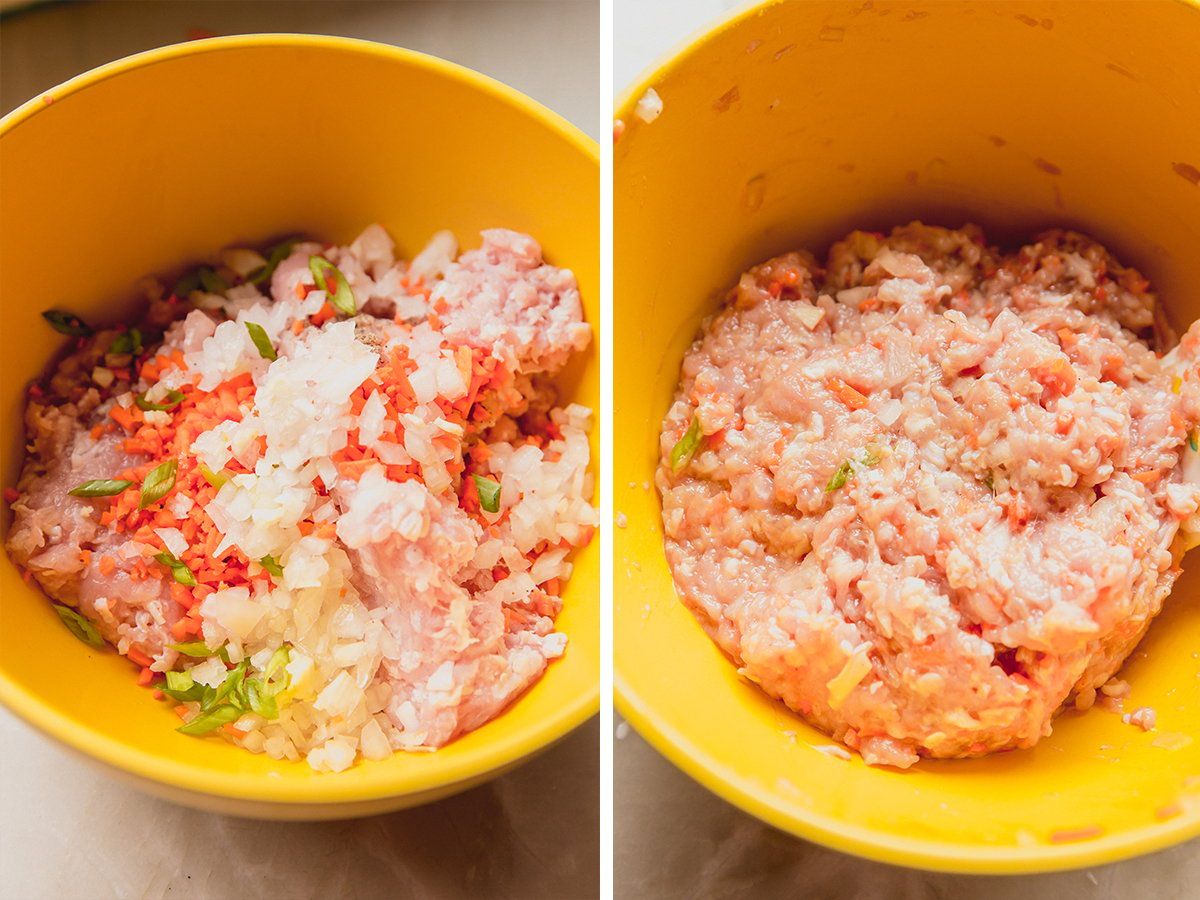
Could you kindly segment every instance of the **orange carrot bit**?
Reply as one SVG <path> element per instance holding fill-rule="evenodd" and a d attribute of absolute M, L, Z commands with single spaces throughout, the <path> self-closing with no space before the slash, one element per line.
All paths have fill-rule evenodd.
<path fill-rule="evenodd" d="M 103 435 L 105 427 L 103 423 L 97 423 L 90 431 L 90 436 L 94 442 L 100 438 Z"/>
<path fill-rule="evenodd" d="M 170 591 L 172 599 L 186 609 L 191 609 L 195 604 L 195 600 L 189 588 L 178 582 L 173 581 L 170 585 Z"/>
<path fill-rule="evenodd" d="M 137 423 L 129 409 L 117 405 L 113 405 L 108 414 L 128 433 L 132 433 L 136 428 Z"/>
<path fill-rule="evenodd" d="M 556 596 L 560 593 L 560 581 L 557 577 L 549 580 L 542 585 L 542 589 L 548 594 Z"/>
<path fill-rule="evenodd" d="M 134 647 L 130 647 L 126 654 L 129 659 L 139 665 L 144 667 L 148 667 L 152 664 L 153 660 L 144 653 Z"/>
<path fill-rule="evenodd" d="M 304 520 L 297 523 L 297 527 L 303 536 L 307 536 L 311 534 L 314 528 L 313 522 L 309 520 Z"/>
<path fill-rule="evenodd" d="M 177 642 L 184 642 L 189 633 L 188 620 L 182 617 L 171 626 L 171 633 Z"/>
<path fill-rule="evenodd" d="M 174 707 L 173 710 L 177 716 L 181 719 L 185 717 L 189 710 L 187 706 L 183 704 L 179 704 Z"/>
<path fill-rule="evenodd" d="M 99 568 L 102 575 L 106 576 L 110 576 L 115 573 L 117 567 L 115 559 L 110 555 L 105 555 L 100 558 Z"/>
<path fill-rule="evenodd" d="M 336 311 L 332 305 L 327 301 L 317 313 L 310 317 L 310 321 L 314 326 L 318 327 L 331 320 L 336 318 Z"/>
<path fill-rule="evenodd" d="M 164 698 L 165 694 L 161 690 L 155 689 L 152 693 L 153 698 L 156 700 L 160 700 Z"/>
<path fill-rule="evenodd" d="M 825 382 L 827 389 L 837 397 L 844 404 L 854 410 L 864 408 L 868 403 L 867 397 L 851 386 L 836 377 L 829 377 Z"/>
<path fill-rule="evenodd" d="M 299 336 L 304 329 L 305 325 L 303 319 L 297 319 L 292 323 L 291 330 L 294 335 Z"/>
<path fill-rule="evenodd" d="M 1148 485 L 1152 484 L 1158 480 L 1161 474 L 1159 470 L 1151 470 L 1149 471 L 1131 473 L 1132 478 L 1144 484 Z"/>
<path fill-rule="evenodd" d="M 143 667 L 140 672 L 137 681 L 140 686 L 147 686 L 152 682 L 156 674 L 148 667 Z"/>
<path fill-rule="evenodd" d="M 234 737 L 243 738 L 249 733 L 250 729 L 243 729 L 236 727 L 236 722 L 230 722 L 221 726 L 222 731 Z"/>
<path fill-rule="evenodd" d="M 80 558 L 82 565 L 86 567 L 90 564 L 92 556 L 92 551 L 84 549 L 80 553 Z"/>

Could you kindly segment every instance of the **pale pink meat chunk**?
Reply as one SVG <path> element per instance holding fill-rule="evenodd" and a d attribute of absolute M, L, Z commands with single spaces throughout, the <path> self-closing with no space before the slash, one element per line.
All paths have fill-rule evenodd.
<path fill-rule="evenodd" d="M 502 229 L 484 230 L 481 248 L 464 253 L 435 286 L 432 301 L 444 301 L 449 307 L 441 314 L 447 339 L 489 349 L 513 371 L 553 371 L 561 367 L 572 352 L 584 349 L 590 338 L 590 326 L 582 321 L 582 307 L 574 275 L 570 271 L 544 264 L 539 244 L 529 236 Z"/>

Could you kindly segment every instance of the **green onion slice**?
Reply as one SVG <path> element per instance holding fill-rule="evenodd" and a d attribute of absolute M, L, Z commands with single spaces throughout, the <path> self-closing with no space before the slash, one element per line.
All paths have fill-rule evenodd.
<path fill-rule="evenodd" d="M 137 407 L 146 411 L 164 411 L 169 410 L 180 403 L 184 399 L 185 395 L 180 391 L 176 390 L 167 390 L 163 403 L 158 403 L 150 401 L 146 398 L 146 392 L 135 396 L 134 401 Z"/>
<path fill-rule="evenodd" d="M 229 290 L 230 285 L 211 267 L 203 267 L 199 269 L 198 277 L 200 285 L 207 293 L 216 294 L 221 294 Z"/>
<path fill-rule="evenodd" d="M 678 473 L 692 459 L 702 440 L 702 436 L 698 417 L 693 416 L 692 422 L 685 433 L 672 449 L 670 457 L 671 468 L 673 472 Z"/>
<path fill-rule="evenodd" d="M 94 647 L 101 648 L 105 647 L 105 642 L 91 622 L 75 610 L 67 606 L 59 604 L 53 604 L 53 608 L 64 624 L 76 638 L 84 643 Z"/>
<path fill-rule="evenodd" d="M 473 473 L 472 477 L 478 493 L 481 507 L 488 512 L 496 514 L 499 510 L 499 502 L 501 490 L 500 482 Z"/>
<path fill-rule="evenodd" d="M 201 658 L 218 654 L 222 648 L 212 649 L 203 641 L 193 641 L 168 645 L 173 649 L 187 656 Z"/>
<path fill-rule="evenodd" d="M 68 492 L 71 496 L 84 497 L 98 497 L 113 496 L 119 494 L 131 486 L 134 482 L 123 480 L 106 480 L 102 479 L 87 481 L 77 486 Z"/>
<path fill-rule="evenodd" d="M 843 487 L 853 472 L 851 464 L 848 460 L 842 463 L 826 485 L 825 490 L 828 494 Z"/>
<path fill-rule="evenodd" d="M 240 691 L 242 681 L 244 680 L 249 663 L 249 659 L 243 659 L 228 674 L 213 696 L 208 700 L 202 708 L 207 710 L 221 703 L 231 692 Z"/>
<path fill-rule="evenodd" d="M 1200 450 L 1197 441 L 1197 431 L 1194 431 L 1189 434 L 1188 442 L 1191 450 L 1196 451 Z"/>
<path fill-rule="evenodd" d="M 190 722 L 175 729 L 181 733 L 191 735 L 203 735 L 234 721 L 242 715 L 243 711 L 231 705 L 226 704 L 212 709 L 199 715 Z"/>
<path fill-rule="evenodd" d="M 328 292 L 327 274 L 332 274 L 336 279 L 336 290 L 329 300 L 332 306 L 344 315 L 354 315 L 358 312 L 356 302 L 347 280 L 337 267 L 322 257 L 313 255 L 309 259 L 309 267 L 319 288 Z"/>
<path fill-rule="evenodd" d="M 224 473 L 224 469 L 221 472 L 215 473 L 202 463 L 198 467 L 201 475 L 211 486 L 219 490 L 224 484 L 228 482 L 230 476 Z"/>
<path fill-rule="evenodd" d="M 876 465 L 882 460 L 882 456 L 876 448 L 868 447 L 867 451 L 861 461 L 864 466 L 872 467 Z"/>
<path fill-rule="evenodd" d="M 164 551 L 154 556 L 155 560 L 170 568 L 176 582 L 188 587 L 193 587 L 197 585 L 195 577 L 188 565 L 168 551 Z"/>
<path fill-rule="evenodd" d="M 174 487 L 176 479 L 177 463 L 176 459 L 170 459 L 149 472 L 143 482 L 138 509 L 142 510 L 165 497 Z"/>
<path fill-rule="evenodd" d="M 181 299 L 188 296 L 191 292 L 200 290 L 200 270 L 198 269 L 190 269 L 179 276 L 179 280 L 175 282 L 175 286 L 171 290 L 171 296 L 180 298 Z"/>
<path fill-rule="evenodd" d="M 117 335 L 110 344 L 107 352 L 111 354 L 127 354 L 140 355 L 143 349 L 142 332 L 136 327 Z"/>
<path fill-rule="evenodd" d="M 42 312 L 42 315 L 55 331 L 66 335 L 84 337 L 89 336 L 95 332 L 90 326 L 77 316 L 64 311 L 51 309 Z"/>
<path fill-rule="evenodd" d="M 292 250 L 299 241 L 299 237 L 293 237 L 275 245 L 269 250 L 266 265 L 252 272 L 247 278 L 247 283 L 257 284 L 270 279 L 278 265 L 291 254 Z"/>
<path fill-rule="evenodd" d="M 272 556 L 265 556 L 259 560 L 259 564 L 272 576 L 278 578 L 283 575 L 283 569 L 277 560 Z"/>
<path fill-rule="evenodd" d="M 165 674 L 167 688 L 173 691 L 178 692 L 188 691 L 195 686 L 195 682 L 190 672 L 167 671 Z"/>
<path fill-rule="evenodd" d="M 268 360 L 273 361 L 277 359 L 277 354 L 264 328 L 256 323 L 247 321 L 245 324 L 248 332 L 261 357 Z"/>
<path fill-rule="evenodd" d="M 285 670 L 290 660 L 289 646 L 285 644 L 274 652 L 263 673 L 263 677 L 267 693 L 273 696 L 286 689 L 290 683 L 290 674 Z"/>

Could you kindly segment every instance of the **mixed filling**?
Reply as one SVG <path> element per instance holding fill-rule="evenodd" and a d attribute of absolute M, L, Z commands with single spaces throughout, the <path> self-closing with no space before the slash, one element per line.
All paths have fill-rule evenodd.
<path fill-rule="evenodd" d="M 263 252 L 240 248 L 223 253 L 220 264 L 191 271 L 169 292 L 154 284 L 145 320 L 127 329 L 94 331 L 75 316 L 51 310 L 45 317 L 78 344 L 47 379 L 31 387 L 25 416 L 29 449 L 18 485 L 5 493 L 14 516 L 6 547 L 14 561 L 49 594 L 66 626 L 90 644 L 110 643 L 139 666 L 141 682 L 174 706 L 186 734 L 219 734 L 247 749 L 333 772 L 401 750 L 431 750 L 493 718 L 564 652 L 568 637 L 554 629 L 571 550 L 589 542 L 597 520 L 588 470 L 590 410 L 575 404 L 559 406 L 547 378 L 590 342 L 573 274 L 544 263 L 539 245 L 529 236 L 502 230 L 484 231 L 482 247 L 458 255 L 454 236 L 441 232 L 410 262 L 396 261 L 392 239 L 373 225 L 346 248 L 292 239 Z"/>
<path fill-rule="evenodd" d="M 833 247 L 823 269 L 807 253 L 787 253 L 748 270 L 684 358 L 679 390 L 663 424 L 659 473 L 668 560 L 681 598 L 746 677 L 873 763 L 907 767 L 922 757 L 970 756 L 1036 744 L 1065 703 L 1082 708 L 1122 693 L 1109 682 L 1164 604 L 1184 551 L 1200 542 L 1200 323 L 1176 343 L 1144 279 L 1083 234 L 1053 230 L 1010 255 L 989 246 L 974 226 L 955 231 L 913 223 L 886 235 L 854 232 Z M 1136 724 L 1151 727 L 1153 712 L 1138 710 Z"/>

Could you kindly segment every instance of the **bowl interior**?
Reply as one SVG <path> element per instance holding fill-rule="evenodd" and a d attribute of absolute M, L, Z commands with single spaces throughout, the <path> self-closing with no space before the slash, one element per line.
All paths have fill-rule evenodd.
<path fill-rule="evenodd" d="M 823 255 L 832 241 L 854 227 L 884 230 L 915 218 L 955 228 L 970 220 L 984 226 L 992 242 L 1014 243 L 1046 227 L 1063 224 L 1089 231 L 1152 280 L 1176 325 L 1187 326 L 1200 312 L 1193 271 L 1200 217 L 1200 7 L 1186 2 L 1039 5 L 1036 15 L 1002 2 L 768 3 L 741 13 L 697 40 L 631 89 L 616 113 L 627 125 L 614 150 L 615 270 L 614 508 L 630 520 L 614 537 L 615 676 L 620 706 L 638 728 L 681 767 L 731 801 L 784 829 L 835 847 L 895 862 L 962 871 L 1030 871 L 1110 861 L 1200 834 L 1200 576 L 1194 553 L 1163 614 L 1122 672 L 1134 685 L 1130 706 L 1154 706 L 1159 730 L 1145 734 L 1104 712 L 1059 717 L 1052 735 L 1033 750 L 968 761 L 923 762 L 906 772 L 866 767 L 819 751 L 830 740 L 744 681 L 678 602 L 664 558 L 658 500 L 653 484 L 659 426 L 675 389 L 681 358 L 700 322 L 748 265 L 799 246 Z M 632 106 L 649 86 L 663 101 L 662 115 L 650 123 L 637 120 Z M 1183 747 L 1163 749 L 1164 734 Z"/>
<path fill-rule="evenodd" d="M 257 244 L 296 231 L 345 242 L 370 222 L 381 222 L 396 240 L 398 255 L 411 257 L 435 231 L 448 227 L 466 247 L 478 246 L 480 229 L 501 226 L 529 232 L 541 242 L 548 260 L 575 270 L 589 321 L 599 322 L 598 161 L 594 143 L 534 102 L 473 72 L 421 55 L 363 42 L 295 35 L 215 39 L 151 52 L 88 73 L 11 114 L 0 131 L 0 270 L 4 275 L 0 405 L 5 435 L 0 461 L 0 484 L 13 485 L 20 467 L 22 392 L 62 344 L 38 314 L 55 305 L 96 321 L 119 321 L 137 308 L 135 282 L 144 275 L 179 269 L 231 244 Z M 598 704 L 599 637 L 598 548 L 595 541 L 578 555 L 559 626 L 571 637 L 568 651 L 529 692 L 499 718 L 434 754 L 404 754 L 329 777 L 211 740 L 190 739 L 173 731 L 173 713 L 135 685 L 130 664 L 112 652 L 97 653 L 70 637 L 39 593 L 27 587 L 7 559 L 0 563 L 0 698 L 31 722 L 82 751 L 185 801 L 253 814 L 326 816 L 398 806 L 461 787 L 542 748 L 593 713 Z M 559 378 L 563 395 L 596 408 L 600 399 L 597 342 Z M 592 433 L 593 460 L 598 457 L 598 433 Z"/>

